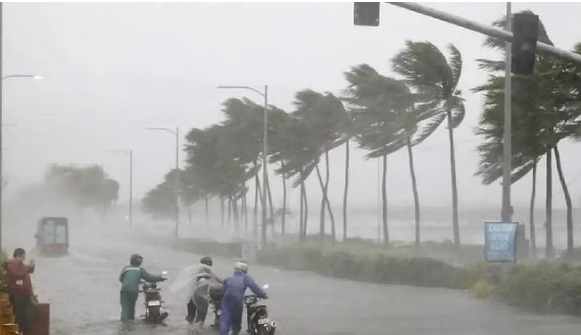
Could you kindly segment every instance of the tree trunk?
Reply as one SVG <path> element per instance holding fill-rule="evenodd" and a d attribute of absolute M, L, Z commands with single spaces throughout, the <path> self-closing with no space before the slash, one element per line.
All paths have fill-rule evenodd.
<path fill-rule="evenodd" d="M 287 193 L 286 177 L 284 171 L 284 162 L 282 159 L 281 162 L 282 179 L 283 185 L 283 196 L 282 207 L 281 228 L 281 234 L 284 236 L 286 232 L 286 223 Z"/>
<path fill-rule="evenodd" d="M 206 196 L 204 197 L 205 209 L 205 215 L 206 223 L 209 224 L 208 202 L 208 197 Z"/>
<path fill-rule="evenodd" d="M 454 137 L 452 123 L 452 115 L 451 110 L 447 109 L 447 114 L 448 136 L 449 137 L 450 153 L 451 178 L 452 194 L 453 225 L 453 237 L 455 245 L 460 245 L 460 231 L 459 227 L 458 206 L 458 199 L 457 182 L 456 169 L 455 150 Z"/>
<path fill-rule="evenodd" d="M 563 172 L 561 163 L 560 154 L 556 145 L 553 149 L 554 150 L 555 158 L 556 165 L 559 178 L 563 191 L 566 203 L 567 209 L 567 220 L 566 224 L 567 230 L 567 253 L 569 254 L 573 252 L 574 245 L 573 226 L 573 220 L 572 203 L 570 195 L 565 178 Z"/>
<path fill-rule="evenodd" d="M 530 239 L 531 250 L 531 254 L 533 259 L 537 259 L 536 235 L 535 226 L 534 212 L 535 208 L 536 188 L 537 162 L 535 162 L 532 172 L 532 186 L 530 203 L 529 214 Z"/>
<path fill-rule="evenodd" d="M 300 175 L 301 181 L 301 191 L 303 206 L 303 218 L 302 216 L 303 225 L 302 229 L 303 229 L 301 238 L 303 242 L 306 241 L 308 225 L 308 219 L 309 215 L 308 208 L 308 202 L 306 190 L 306 187 L 304 179 L 304 174 L 302 171 Z"/>
<path fill-rule="evenodd" d="M 414 207 L 415 229 L 415 243 L 416 247 L 420 247 L 421 243 L 421 228 L 420 223 L 421 217 L 419 196 L 415 171 L 413 153 L 411 139 L 409 136 L 407 139 L 407 144 L 409 163 L 409 167 L 412 184 L 412 188 L 414 201 Z"/>
<path fill-rule="evenodd" d="M 325 217 L 326 211 L 325 204 L 326 206 L 325 197 L 325 190 L 324 185 L 318 164 L 318 162 L 315 166 L 315 168 L 320 187 L 321 187 L 322 196 L 321 200 L 320 213 L 320 218 L 319 237 L 321 245 L 324 243 L 325 227 Z"/>
<path fill-rule="evenodd" d="M 242 200 L 243 212 L 244 218 L 243 216 L 244 222 L 244 227 L 246 236 L 247 238 L 248 230 L 248 213 L 247 196 L 247 192 L 243 194 Z"/>
<path fill-rule="evenodd" d="M 268 174 L 266 179 L 267 195 L 269 204 L 270 218 L 271 219 L 266 221 L 271 223 L 271 230 L 274 234 L 274 225 L 275 221 L 274 214 L 274 209 L 272 200 L 272 196 L 271 191 L 269 179 Z"/>
<path fill-rule="evenodd" d="M 238 231 L 239 227 L 239 220 L 240 218 L 238 210 L 238 200 L 234 198 L 233 197 L 231 202 L 232 204 L 233 217 L 234 219 L 235 230 Z"/>
<path fill-rule="evenodd" d="M 347 240 L 347 229 L 348 225 L 347 220 L 347 208 L 348 200 L 349 178 L 349 173 L 350 153 L 349 149 L 350 142 L 348 139 L 345 144 L 345 176 L 344 183 L 343 208 L 343 241 Z"/>
<path fill-rule="evenodd" d="M 331 223 L 331 232 L 332 242 L 333 244 L 336 240 L 336 230 L 334 217 L 330 202 L 328 195 L 328 191 L 330 176 L 329 152 L 329 151 L 325 151 L 325 163 L 326 171 L 325 188 L 324 193 L 325 191 L 325 199 Z"/>
<path fill-rule="evenodd" d="M 546 220 L 545 224 L 546 234 L 546 258 L 549 259 L 553 258 L 554 255 L 552 227 L 552 151 L 548 150 L 546 154 L 546 213 Z"/>
<path fill-rule="evenodd" d="M 255 195 L 254 200 L 253 221 L 253 238 L 257 238 L 258 228 L 258 204 L 260 192 L 260 184 L 258 176 L 256 173 L 255 178 Z"/>
<path fill-rule="evenodd" d="M 228 226 L 231 226 L 232 212 L 232 201 L 231 197 L 228 197 L 227 209 L 228 217 L 228 222 L 227 220 Z"/>
<path fill-rule="evenodd" d="M 224 216 L 225 208 L 224 199 L 221 195 L 220 199 L 221 207 L 221 225 L 223 228 L 224 224 Z"/>
<path fill-rule="evenodd" d="M 300 204 L 299 223 L 299 240 L 303 242 L 303 237 L 302 239 L 304 227 L 304 202 L 303 198 L 304 190 L 304 184 L 305 183 L 301 182 L 300 187 Z M 300 178 L 301 176 L 302 178 L 302 172 L 301 174 Z"/>
<path fill-rule="evenodd" d="M 389 241 L 388 218 L 388 211 L 386 181 L 387 183 L 387 155 L 384 155 L 383 158 L 382 184 L 382 218 L 383 236 L 384 240 L 383 242 L 386 247 L 389 247 Z"/>
<path fill-rule="evenodd" d="M 192 205 L 188 205 L 190 206 L 187 206 L 187 211 L 188 221 L 190 225 L 193 224 L 192 217 Z"/>

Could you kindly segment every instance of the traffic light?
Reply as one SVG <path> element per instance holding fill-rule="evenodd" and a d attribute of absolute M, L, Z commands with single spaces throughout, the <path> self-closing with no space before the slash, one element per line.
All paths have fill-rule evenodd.
<path fill-rule="evenodd" d="M 380 2 L 354 2 L 354 24 L 357 26 L 379 26 L 380 18 Z"/>
<path fill-rule="evenodd" d="M 533 74 L 536 57 L 536 52 L 539 29 L 539 16 L 526 12 L 514 14 L 513 23 L 513 38 L 511 50 L 512 50 L 512 73 L 515 74 L 528 76 Z"/>

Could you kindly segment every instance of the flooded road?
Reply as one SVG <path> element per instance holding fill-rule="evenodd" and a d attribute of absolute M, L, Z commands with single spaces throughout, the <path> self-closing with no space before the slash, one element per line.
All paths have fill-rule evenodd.
<path fill-rule="evenodd" d="M 501 334 L 520 335 L 542 334 L 577 335 L 581 321 L 575 318 L 556 316 L 538 316 L 504 306 L 474 299 L 470 294 L 456 291 L 370 284 L 325 278 L 309 273 L 287 271 L 253 265 L 249 272 L 260 284 L 269 283 L 269 307 L 274 319 L 280 324 L 276 334 L 327 335 L 366 335 L 377 334 L 428 335 L 497 335 Z M 172 250 L 160 245 L 138 245 L 134 242 L 126 244 L 122 233 L 102 237 L 96 232 L 72 248 L 71 256 L 62 258 L 37 258 L 37 272 L 32 279 L 43 297 L 51 301 L 52 335 L 92 335 L 137 334 L 141 335 L 160 334 L 187 334 L 184 298 L 170 293 L 171 279 L 182 269 L 197 262 L 200 256 Z M 124 328 L 119 324 L 118 281 L 119 270 L 127 263 L 130 253 L 139 252 L 145 257 L 144 265 L 152 274 L 168 269 L 170 280 L 160 285 L 170 313 L 167 326 L 150 327 L 138 321 Z M 232 260 L 215 259 L 217 272 L 223 276 L 231 273 Z M 138 304 L 138 314 L 144 310 L 140 300 Z M 216 333 L 207 329 L 208 334 Z"/>

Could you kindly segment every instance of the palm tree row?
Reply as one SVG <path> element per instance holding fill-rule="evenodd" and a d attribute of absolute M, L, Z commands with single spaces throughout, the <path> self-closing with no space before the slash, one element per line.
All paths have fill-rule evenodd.
<path fill-rule="evenodd" d="M 420 203 L 413 163 L 413 148 L 425 140 L 446 120 L 450 140 L 454 242 L 460 244 L 453 138 L 453 131 L 462 122 L 465 112 L 462 99 L 457 88 L 461 73 L 462 61 L 460 52 L 451 45 L 449 59 L 430 42 L 407 42 L 406 47 L 392 61 L 394 71 L 399 74 L 399 78 L 383 76 L 367 64 L 355 66 L 345 72 L 346 88 L 340 96 L 327 92 L 316 92 L 308 89 L 296 92 L 293 111 L 288 113 L 272 105 L 268 106 L 269 120 L 269 163 L 276 167 L 275 171 L 283 181 L 283 202 L 281 206 L 281 231 L 285 231 L 286 198 L 287 180 L 300 189 L 300 238 L 305 241 L 308 224 L 308 206 L 305 182 L 314 172 L 322 192 L 319 227 L 321 239 L 325 236 L 326 220 L 330 220 L 332 241 L 336 239 L 335 218 L 328 195 L 330 169 L 329 152 L 339 147 L 344 147 L 346 160 L 343 205 L 343 238 L 347 238 L 348 227 L 347 216 L 350 146 L 352 141 L 368 152 L 366 158 L 382 159 L 383 165 L 382 192 L 383 239 L 385 244 L 389 244 L 386 177 L 388 155 L 404 148 L 408 151 L 415 207 L 416 243 L 420 244 Z M 254 183 L 255 192 L 254 207 L 255 221 L 262 186 L 267 188 L 270 222 L 274 221 L 275 213 L 268 179 L 263 186 L 258 176 L 261 167 L 262 122 L 264 107 L 247 99 L 228 99 L 223 105 L 224 122 L 202 129 L 192 129 L 186 136 L 186 168 L 180 172 L 182 183 L 181 198 L 186 206 L 201 200 L 216 197 L 221 199 L 224 209 L 228 204 L 237 225 L 248 222 L 247 201 L 246 197 L 250 184 Z M 150 212 L 161 211 L 152 203 L 167 189 L 162 184 L 148 194 L 143 202 Z M 167 195 L 167 206 L 175 206 L 175 202 Z M 170 186 L 172 178 L 166 177 L 165 185 Z"/>
<path fill-rule="evenodd" d="M 347 238 L 348 226 L 347 218 L 350 152 L 351 141 L 367 152 L 366 159 L 382 159 L 382 223 L 384 244 L 389 244 L 386 174 L 389 155 L 402 149 L 407 150 L 415 211 L 415 244 L 421 243 L 420 199 L 414 167 L 413 148 L 429 138 L 441 125 L 445 123 L 449 140 L 452 205 L 452 233 L 454 244 L 460 244 L 454 137 L 454 131 L 463 121 L 465 114 L 464 101 L 458 87 L 462 72 L 462 56 L 453 45 L 448 46 L 447 55 L 429 42 L 409 42 L 391 61 L 394 77 L 383 75 L 367 64 L 355 66 L 345 72 L 346 87 L 339 95 L 305 89 L 296 93 L 293 112 L 286 112 L 272 105 L 268 106 L 269 122 L 269 162 L 283 181 L 283 200 L 279 210 L 275 213 L 268 179 L 261 184 L 259 177 L 264 107 L 247 99 L 229 99 L 223 105 L 224 121 L 205 129 L 192 129 L 186 137 L 187 168 L 180 172 L 182 183 L 181 198 L 186 206 L 215 197 L 221 200 L 223 209 L 228 206 L 236 224 L 248 224 L 247 195 L 249 187 L 254 182 L 254 221 L 257 217 L 262 187 L 267 187 L 269 216 L 272 225 L 277 214 L 281 214 L 281 231 L 285 233 L 285 217 L 287 206 L 287 180 L 300 189 L 300 240 L 306 240 L 308 221 L 308 202 L 305 182 L 314 172 L 322 192 L 319 223 L 320 236 L 324 239 L 327 217 L 330 221 L 332 240 L 336 241 L 335 218 L 328 195 L 329 177 L 329 152 L 343 146 L 345 151 L 345 184 L 343 200 L 343 239 Z M 533 182 L 531 213 L 534 205 L 537 162 L 544 156 L 547 163 L 547 248 L 552 251 L 551 222 L 551 162 L 554 154 L 568 209 L 568 248 L 573 247 L 572 218 L 572 205 L 561 166 L 557 143 L 564 138 L 580 139 L 580 103 L 581 69 L 573 64 L 540 54 L 538 58 L 534 77 L 513 77 L 513 183 L 532 172 Z M 485 101 L 476 133 L 485 140 L 478 148 L 481 158 L 477 174 L 488 185 L 502 176 L 502 153 L 504 78 L 500 70 L 504 69 L 504 61 L 479 60 L 481 68 L 491 73 L 487 82 L 473 90 L 484 95 Z M 488 38 L 484 45 L 501 50 L 505 43 Z M 551 43 L 543 27 L 539 35 L 540 42 Z M 531 239 L 534 245 L 534 219 L 531 214 Z M 504 25 L 505 18 L 494 23 L 498 26 Z"/>

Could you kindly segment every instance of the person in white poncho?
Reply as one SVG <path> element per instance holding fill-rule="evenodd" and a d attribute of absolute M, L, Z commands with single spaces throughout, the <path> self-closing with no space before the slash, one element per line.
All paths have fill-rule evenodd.
<path fill-rule="evenodd" d="M 209 304 L 209 300 L 208 289 L 211 284 L 216 283 L 221 283 L 224 281 L 212 271 L 213 262 L 211 257 L 205 256 L 200 259 L 200 263 L 193 273 L 193 275 L 188 284 L 187 305 L 188 314 L 186 318 L 187 322 L 194 326 L 194 330 L 201 330 L 202 327 L 207 315 Z"/>

